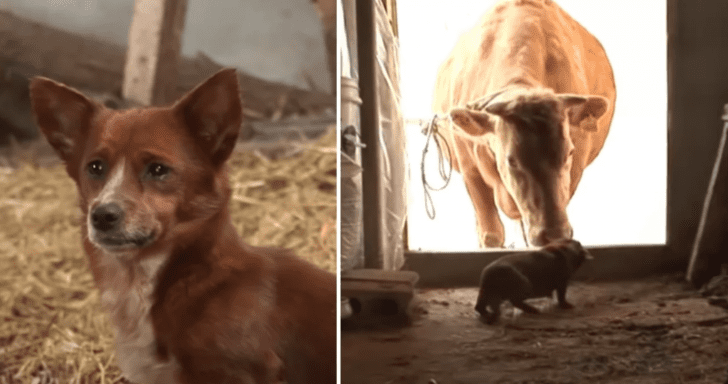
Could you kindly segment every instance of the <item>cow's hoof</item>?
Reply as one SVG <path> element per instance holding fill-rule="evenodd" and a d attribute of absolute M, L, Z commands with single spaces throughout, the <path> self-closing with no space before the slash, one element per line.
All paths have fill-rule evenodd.
<path fill-rule="evenodd" d="M 502 248 L 504 245 L 504 240 L 502 236 L 496 234 L 490 233 L 486 233 L 482 235 L 480 243 L 481 247 L 486 248 Z"/>

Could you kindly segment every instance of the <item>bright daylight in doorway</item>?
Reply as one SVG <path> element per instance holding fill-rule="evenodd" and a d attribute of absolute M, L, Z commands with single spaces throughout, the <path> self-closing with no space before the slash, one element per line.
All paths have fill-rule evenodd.
<path fill-rule="evenodd" d="M 561 0 L 557 3 L 600 41 L 607 53 L 614 72 L 617 94 L 614 118 L 604 148 L 594 162 L 585 169 L 582 179 L 567 209 L 575 238 L 588 246 L 643 244 L 664 244 L 666 237 L 667 111 L 667 50 L 666 3 L 661 0 L 640 1 L 622 0 Z M 438 68 L 451 51 L 458 37 L 473 26 L 496 1 L 492 0 L 400 0 L 398 4 L 400 44 L 400 64 L 402 100 L 404 119 L 428 119 L 432 117 L 431 102 Z M 474 211 L 460 175 L 454 171 L 449 185 L 442 191 L 432 193 L 436 214 L 435 221 L 428 218 L 425 209 L 420 167 L 425 139 L 418 125 L 411 124 L 406 126 L 410 178 L 408 215 L 409 249 L 435 251 L 470 251 L 478 249 Z M 506 246 L 525 247 L 517 225 L 501 213 L 506 233 Z M 427 179 L 435 187 L 444 183 L 438 176 L 434 144 L 428 153 Z"/>

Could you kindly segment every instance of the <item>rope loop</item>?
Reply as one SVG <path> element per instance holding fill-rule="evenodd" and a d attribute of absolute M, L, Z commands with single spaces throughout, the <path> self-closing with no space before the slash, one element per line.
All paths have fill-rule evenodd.
<path fill-rule="evenodd" d="M 452 152 L 450 147 L 439 128 L 440 121 L 442 121 L 443 117 L 435 115 L 430 121 L 423 126 L 422 132 L 427 138 L 422 154 L 421 169 L 421 176 L 423 185 L 426 213 L 431 220 L 435 218 L 436 214 L 433 199 L 432 201 L 431 191 L 441 191 L 448 185 L 451 179 L 453 167 L 452 166 Z M 431 141 L 434 141 L 438 155 L 438 172 L 440 177 L 445 183 L 440 187 L 434 187 L 426 180 L 425 163 L 426 157 Z M 447 162 L 449 166 L 446 170 L 446 161 L 443 155 L 443 145 L 447 152 Z"/>

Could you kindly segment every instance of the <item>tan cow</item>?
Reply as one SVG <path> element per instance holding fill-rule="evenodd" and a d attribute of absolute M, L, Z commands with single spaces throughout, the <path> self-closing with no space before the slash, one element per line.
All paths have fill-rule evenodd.
<path fill-rule="evenodd" d="M 435 113 L 449 113 L 452 128 L 445 137 L 453 149 L 452 166 L 461 173 L 475 208 L 481 247 L 502 247 L 505 239 L 503 225 L 497 213 L 496 204 L 510 218 L 521 221 L 529 244 L 539 246 L 560 238 L 571 238 L 573 233 L 565 210 L 577 187 L 583 171 L 598 155 L 607 136 L 613 115 L 616 94 L 613 73 L 606 54 L 599 41 L 551 0 L 506 0 L 499 3 L 483 16 L 476 27 L 461 36 L 450 56 L 439 69 L 433 104 Z"/>

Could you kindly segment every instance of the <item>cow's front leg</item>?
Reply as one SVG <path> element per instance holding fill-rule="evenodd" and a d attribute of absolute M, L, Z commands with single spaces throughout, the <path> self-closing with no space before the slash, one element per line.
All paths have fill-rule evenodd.
<path fill-rule="evenodd" d="M 475 171 L 463 172 L 464 183 L 473 203 L 477 221 L 477 230 L 479 238 L 479 243 L 481 248 L 500 248 L 504 246 L 505 236 L 504 228 L 499 216 L 495 203 L 493 190 L 484 181 L 479 172 Z"/>

